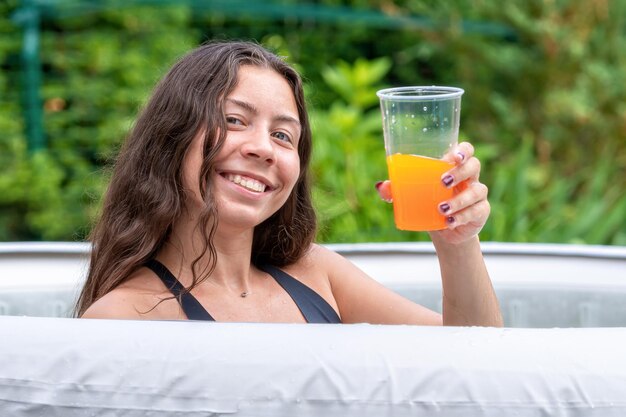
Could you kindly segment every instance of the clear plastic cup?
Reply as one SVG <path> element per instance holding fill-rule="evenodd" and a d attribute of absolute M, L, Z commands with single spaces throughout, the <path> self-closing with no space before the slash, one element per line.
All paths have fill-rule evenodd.
<path fill-rule="evenodd" d="M 396 227 L 401 230 L 420 231 L 440 230 L 446 228 L 446 218 L 438 210 L 438 205 L 452 197 L 453 190 L 445 187 L 441 181 L 441 176 L 453 167 L 452 158 L 445 158 L 458 143 L 459 122 L 463 90 L 455 87 L 431 86 L 412 86 L 384 89 L 377 92 L 381 106 L 386 154 L 392 193 Z"/>

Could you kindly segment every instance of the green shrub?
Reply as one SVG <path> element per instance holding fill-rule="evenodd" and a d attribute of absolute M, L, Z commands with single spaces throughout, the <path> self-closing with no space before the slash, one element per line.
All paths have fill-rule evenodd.
<path fill-rule="evenodd" d="M 14 0 L 0 2 L 0 240 L 81 240 L 86 236 L 107 180 L 107 168 L 154 83 L 179 55 L 209 38 L 257 39 L 287 57 L 304 74 L 314 129 L 314 197 L 320 216 L 320 241 L 331 242 L 421 240 L 428 236 L 394 230 L 391 206 L 379 200 L 373 183 L 386 177 L 380 119 L 375 89 L 392 85 L 444 84 L 464 87 L 460 136 L 474 143 L 483 165 L 481 179 L 489 186 L 492 215 L 481 235 L 483 240 L 534 242 L 570 242 L 626 245 L 626 85 L 621 81 L 626 74 L 626 35 L 623 30 L 626 10 L 624 2 L 573 0 L 562 2 L 425 1 L 367 2 L 356 0 L 343 2 L 356 8 L 377 7 L 393 16 L 418 16 L 421 23 L 396 29 L 348 18 L 349 24 L 319 22 L 314 20 L 252 16 L 243 9 L 239 16 L 217 11 L 204 12 L 197 1 L 191 5 L 94 8 L 90 11 L 71 7 L 89 2 L 49 2 L 41 24 L 42 101 L 47 148 L 38 152 L 28 151 L 20 92 L 21 31 L 9 18 L 21 4 Z M 338 4 L 333 0 L 325 0 L 318 4 Z"/>

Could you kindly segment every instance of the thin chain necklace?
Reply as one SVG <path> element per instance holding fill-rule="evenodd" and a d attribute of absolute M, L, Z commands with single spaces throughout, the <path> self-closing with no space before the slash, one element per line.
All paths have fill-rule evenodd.
<path fill-rule="evenodd" d="M 253 292 L 251 291 L 244 291 L 239 294 L 239 295 L 241 298 L 245 298 L 253 294 Z M 208 283 L 221 289 L 222 290 L 224 290 L 224 287 L 216 283 L 211 280 L 207 280 Z"/>
<path fill-rule="evenodd" d="M 253 291 L 249 290 L 239 293 L 241 294 L 238 295 L 242 298 L 245 298 L 253 294 Z M 223 290 L 225 288 L 221 285 L 220 285 L 209 279 L 207 279 L 207 282 L 210 284 L 220 288 Z"/>

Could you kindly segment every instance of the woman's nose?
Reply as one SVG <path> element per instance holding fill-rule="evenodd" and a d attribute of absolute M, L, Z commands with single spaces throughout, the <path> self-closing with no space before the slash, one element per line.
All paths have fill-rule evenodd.
<path fill-rule="evenodd" d="M 274 147 L 270 135 L 265 132 L 256 132 L 248 137 L 248 139 L 242 144 L 241 151 L 244 156 L 247 157 L 261 160 L 269 164 L 273 164 L 275 161 L 275 156 Z"/>

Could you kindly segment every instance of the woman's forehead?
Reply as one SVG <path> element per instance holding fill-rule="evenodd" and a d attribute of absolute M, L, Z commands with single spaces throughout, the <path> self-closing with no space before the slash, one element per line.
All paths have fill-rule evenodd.
<path fill-rule="evenodd" d="M 281 118 L 291 118 L 299 121 L 299 113 L 294 92 L 291 85 L 285 77 L 274 70 L 270 68 L 246 65 L 239 68 L 237 83 L 234 88 L 225 99 L 225 105 L 237 105 L 253 113 L 270 112 Z"/>

